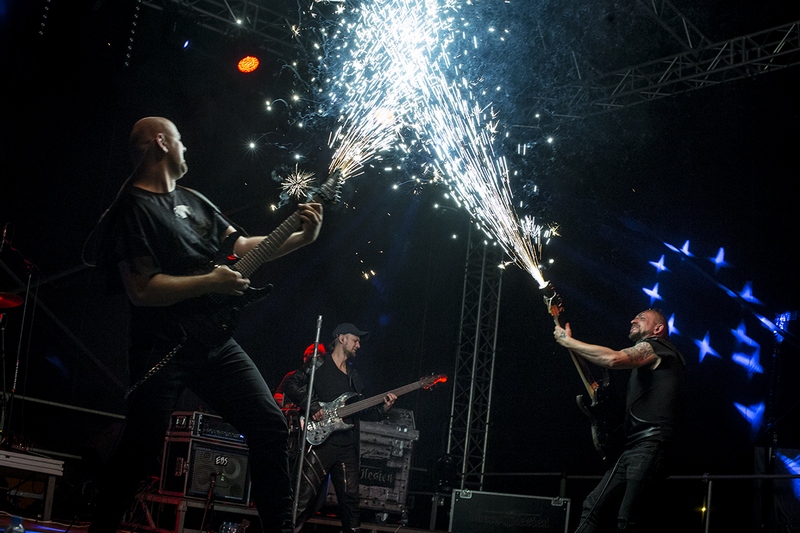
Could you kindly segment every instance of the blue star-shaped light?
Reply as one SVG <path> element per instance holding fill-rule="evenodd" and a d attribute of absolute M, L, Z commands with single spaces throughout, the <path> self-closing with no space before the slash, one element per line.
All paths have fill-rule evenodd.
<path fill-rule="evenodd" d="M 657 262 L 651 261 L 649 261 L 649 264 L 656 268 L 657 273 L 659 273 L 663 271 L 668 271 L 664 263 L 665 257 L 663 254 Z"/>
<path fill-rule="evenodd" d="M 700 350 L 699 357 L 699 361 L 702 362 L 706 355 L 711 355 L 717 357 L 722 357 L 710 346 L 709 333 L 707 331 L 702 341 L 695 339 L 694 342 Z"/>
<path fill-rule="evenodd" d="M 786 467 L 788 472 L 793 475 L 797 475 L 800 474 L 800 455 L 794 458 L 791 458 L 779 452 L 776 452 L 776 456 Z M 800 501 L 800 478 L 791 479 L 795 497 Z"/>
<path fill-rule="evenodd" d="M 653 302 L 656 300 L 661 300 L 661 296 L 658 293 L 658 283 L 656 283 L 652 289 L 643 288 L 643 292 L 645 292 L 649 297 L 650 295 L 650 305 L 652 306 Z"/>
<path fill-rule="evenodd" d="M 761 301 L 754 297 L 752 291 L 751 282 L 746 282 L 742 290 L 739 294 L 739 296 L 749 303 L 755 303 L 753 304 L 763 305 Z"/>
<path fill-rule="evenodd" d="M 743 345 L 752 349 L 749 354 L 742 351 L 738 351 L 732 354 L 732 361 L 744 367 L 748 372 L 748 377 L 751 379 L 754 373 L 763 373 L 763 369 L 760 363 L 760 345 L 746 334 L 746 327 L 743 320 L 735 330 L 730 330 L 737 340 L 738 345 Z"/>
<path fill-rule="evenodd" d="M 718 251 L 716 256 L 708 259 L 715 264 L 715 272 L 718 272 L 721 267 L 727 267 L 731 265 L 725 261 L 724 256 L 724 248 L 721 247 Z"/>
<path fill-rule="evenodd" d="M 734 352 L 732 355 L 732 361 L 744 367 L 748 372 L 748 378 L 752 379 L 753 374 L 758 373 L 763 373 L 763 368 L 760 364 L 760 347 L 757 346 L 755 350 L 749 355 L 742 352 Z"/>
<path fill-rule="evenodd" d="M 671 250 L 678 253 L 681 253 L 689 257 L 694 257 L 689 251 L 689 243 L 688 239 L 680 249 L 670 244 L 665 242 L 664 244 Z"/>
<path fill-rule="evenodd" d="M 765 409 L 765 405 L 763 402 L 748 407 L 738 403 L 734 403 L 735 406 L 750 424 L 753 433 L 756 433 L 762 424 Z"/>
<path fill-rule="evenodd" d="M 674 324 L 675 320 L 675 315 L 673 314 L 669 317 L 668 321 L 669 333 L 671 335 L 679 335 L 680 333 L 678 329 L 676 328 Z"/>
<path fill-rule="evenodd" d="M 743 320 L 737 327 L 737 329 L 731 331 L 739 343 L 744 344 L 748 346 L 759 346 L 756 342 L 746 334 L 746 327 Z"/>

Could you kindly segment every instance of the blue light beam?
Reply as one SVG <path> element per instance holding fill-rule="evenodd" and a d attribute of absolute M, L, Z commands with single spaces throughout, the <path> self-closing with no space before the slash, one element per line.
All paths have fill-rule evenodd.
<path fill-rule="evenodd" d="M 800 455 L 794 458 L 791 458 L 777 451 L 776 455 L 785 466 L 790 474 L 796 475 L 800 475 Z M 800 500 L 800 478 L 791 480 L 793 489 L 793 492 L 796 499 Z"/>

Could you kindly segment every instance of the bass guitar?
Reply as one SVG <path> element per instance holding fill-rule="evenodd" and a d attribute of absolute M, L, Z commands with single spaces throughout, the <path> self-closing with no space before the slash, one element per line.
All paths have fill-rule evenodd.
<path fill-rule="evenodd" d="M 425 377 L 405 386 L 347 405 L 347 400 L 355 396 L 357 392 L 348 392 L 329 402 L 319 402 L 323 415 L 321 421 L 309 420 L 307 427 L 307 433 L 306 440 L 313 445 L 318 445 L 325 441 L 332 432 L 352 428 L 353 424 L 346 423 L 343 419 L 366 409 L 382 403 L 387 394 L 392 393 L 398 397 L 409 392 L 422 388 L 429 389 L 438 383 L 443 383 L 447 381 L 447 376 L 442 374 Z"/>
<path fill-rule="evenodd" d="M 624 405 L 621 399 L 610 387 L 610 379 L 607 369 L 603 369 L 603 376 L 601 381 L 597 380 L 585 359 L 568 350 L 571 358 L 586 390 L 586 395 L 578 395 L 576 399 L 579 409 L 590 418 L 593 444 L 604 462 L 614 462 L 622 450 L 625 442 L 624 431 Z M 561 326 L 559 317 L 563 310 L 563 303 L 551 284 L 547 289 L 553 293 L 544 297 L 545 304 L 556 325 Z"/>
<path fill-rule="evenodd" d="M 212 293 L 175 304 L 174 315 L 184 339 L 195 341 L 211 347 L 216 346 L 234 335 L 242 309 L 263 298 L 270 292 L 272 285 L 262 287 L 248 287 L 242 296 L 237 296 Z M 276 251 L 301 225 L 299 211 L 290 216 L 246 254 L 240 258 L 235 255 L 233 247 L 240 234 L 235 232 L 228 236 L 223 242 L 217 257 L 209 267 L 226 266 L 248 278 L 264 264 L 274 258 Z M 336 203 L 339 199 L 343 179 L 338 171 L 334 171 L 312 196 L 312 202 Z"/>

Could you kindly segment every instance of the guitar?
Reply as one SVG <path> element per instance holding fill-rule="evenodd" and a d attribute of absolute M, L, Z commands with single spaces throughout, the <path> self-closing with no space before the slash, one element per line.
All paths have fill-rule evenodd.
<path fill-rule="evenodd" d="M 613 462 L 621 452 L 624 446 L 625 439 L 624 432 L 624 405 L 618 395 L 609 387 L 610 381 L 607 369 L 603 369 L 603 377 L 600 382 L 595 378 L 591 369 L 585 359 L 575 354 L 572 350 L 568 350 L 588 395 L 578 395 L 576 399 L 579 409 L 590 419 L 593 444 L 604 462 Z M 563 303 L 551 284 L 547 287 L 553 294 L 544 296 L 545 304 L 556 325 L 561 326 L 559 317 L 563 310 Z"/>
<path fill-rule="evenodd" d="M 344 393 L 334 400 L 329 402 L 319 402 L 324 417 L 320 421 L 309 420 L 307 427 L 307 433 L 306 440 L 313 445 L 318 445 L 325 441 L 332 432 L 353 428 L 353 424 L 343 422 L 344 418 L 373 406 L 383 403 L 385 397 L 389 392 L 399 396 L 421 388 L 428 389 L 439 383 L 447 382 L 447 376 L 442 374 L 425 377 L 405 386 L 347 405 L 346 401 L 356 395 L 356 392 L 348 392 Z"/>
<path fill-rule="evenodd" d="M 242 296 L 237 296 L 212 293 L 175 304 L 174 315 L 184 339 L 190 339 L 211 347 L 216 346 L 234 335 L 242 309 L 263 298 L 270 292 L 272 285 L 262 287 L 248 287 Z M 235 232 L 226 237 L 221 245 L 218 255 L 208 269 L 223 265 L 241 273 L 243 278 L 248 278 L 265 263 L 271 260 L 278 249 L 301 224 L 299 212 L 296 211 L 240 259 L 234 254 L 233 247 L 241 233 Z M 339 171 L 334 171 L 312 196 L 312 201 L 335 203 L 339 200 L 341 187 L 343 180 Z"/>

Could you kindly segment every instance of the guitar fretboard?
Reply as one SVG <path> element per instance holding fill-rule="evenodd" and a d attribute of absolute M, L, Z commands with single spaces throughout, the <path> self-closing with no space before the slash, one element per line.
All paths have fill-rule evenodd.
<path fill-rule="evenodd" d="M 418 381 L 382 394 L 376 395 L 343 407 L 337 410 L 338 417 L 345 418 L 357 412 L 379 404 L 383 402 L 385 396 L 389 393 L 395 394 L 397 397 L 412 391 L 423 387 L 423 381 Z"/>
<path fill-rule="evenodd" d="M 230 268 L 241 273 L 243 277 L 248 278 L 262 265 L 272 259 L 277 250 L 283 242 L 285 242 L 298 226 L 300 222 L 299 213 L 295 212 L 276 228 L 247 254 L 234 264 Z"/>

